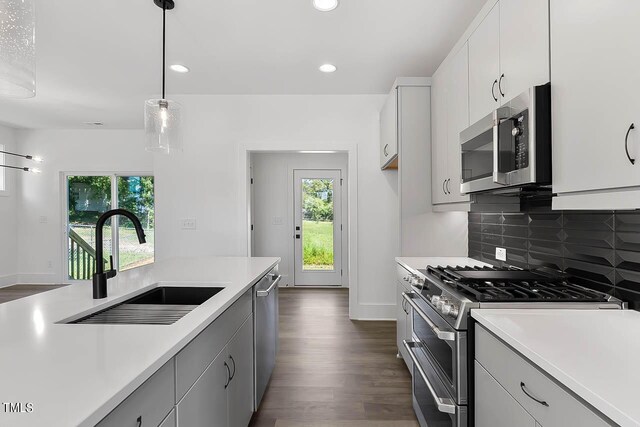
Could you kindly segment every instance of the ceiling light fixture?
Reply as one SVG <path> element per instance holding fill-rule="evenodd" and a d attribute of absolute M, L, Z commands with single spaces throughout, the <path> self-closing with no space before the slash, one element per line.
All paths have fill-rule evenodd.
<path fill-rule="evenodd" d="M 338 6 L 338 0 L 313 0 L 313 6 L 318 10 L 322 12 L 326 12 L 331 11 L 337 8 Z"/>
<path fill-rule="evenodd" d="M 170 66 L 170 69 L 175 72 L 182 73 L 187 73 L 191 70 L 189 68 L 183 65 L 179 64 L 174 64 Z"/>
<path fill-rule="evenodd" d="M 83 124 L 93 126 L 102 126 L 105 124 L 102 122 L 97 121 L 93 122 L 89 121 L 87 122 L 83 122 Z"/>
<path fill-rule="evenodd" d="M 4 168 L 20 170 L 36 174 L 40 174 L 42 172 L 41 170 L 37 168 L 21 167 L 6 165 L 0 165 L 0 167 Z"/>
<path fill-rule="evenodd" d="M 145 124 L 146 150 L 153 152 L 169 153 L 182 150 L 181 113 L 181 105 L 174 101 L 167 100 L 165 96 L 166 76 L 166 11 L 174 9 L 175 5 L 173 0 L 154 0 L 155 4 L 162 9 L 162 93 L 160 99 L 150 99 L 145 102 Z"/>
<path fill-rule="evenodd" d="M 337 69 L 338 68 L 334 65 L 330 64 L 324 64 L 319 67 L 319 70 L 324 73 L 332 73 L 336 71 Z"/>
<path fill-rule="evenodd" d="M 39 163 L 43 162 L 43 158 L 39 156 L 26 155 L 5 151 L 0 150 L 0 154 L 8 155 L 13 156 L 25 158 L 25 159 L 34 161 L 38 163 Z"/>
<path fill-rule="evenodd" d="M 35 0 L 3 0 L 0 9 L 0 96 L 15 98 L 30 98 L 35 96 L 36 90 L 36 75 L 35 70 L 36 66 L 35 53 Z"/>

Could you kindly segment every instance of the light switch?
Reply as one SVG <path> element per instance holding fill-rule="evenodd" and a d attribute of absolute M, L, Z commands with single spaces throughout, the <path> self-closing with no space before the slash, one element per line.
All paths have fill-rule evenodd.
<path fill-rule="evenodd" d="M 273 225 L 283 225 L 283 218 L 278 216 L 274 217 L 273 218 Z"/>
<path fill-rule="evenodd" d="M 181 220 L 181 228 L 184 230 L 195 230 L 197 227 L 196 223 L 196 219 L 190 218 L 186 218 Z"/>

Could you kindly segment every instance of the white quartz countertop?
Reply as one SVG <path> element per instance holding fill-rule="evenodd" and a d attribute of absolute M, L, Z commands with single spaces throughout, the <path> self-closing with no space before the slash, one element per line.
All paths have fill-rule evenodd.
<path fill-rule="evenodd" d="M 121 273 L 109 281 L 108 298 L 100 300 L 92 300 L 92 284 L 77 284 L 6 303 L 0 305 L 0 426 L 93 426 L 112 410 L 170 359 L 281 260 L 277 258 L 240 258 L 205 257 L 173 259 Z M 174 286 L 221 286 L 223 290 L 172 325 L 102 325 L 58 324 L 57 322 L 79 314 L 97 311 L 152 288 L 157 283 Z M 34 409 L 29 413 L 10 414 L 5 411 L 4 402 L 32 403 Z"/>
<path fill-rule="evenodd" d="M 494 309 L 472 310 L 472 316 L 480 323 L 547 373 L 612 420 L 622 426 L 640 426 L 640 392 L 637 387 L 640 382 L 640 371 L 637 366 L 640 353 L 640 312 L 629 310 Z"/>
<path fill-rule="evenodd" d="M 424 269 L 428 266 L 445 266 L 449 265 L 472 266 L 487 266 L 488 264 L 466 257 L 397 257 L 396 262 L 412 272 L 416 274 L 418 269 Z"/>

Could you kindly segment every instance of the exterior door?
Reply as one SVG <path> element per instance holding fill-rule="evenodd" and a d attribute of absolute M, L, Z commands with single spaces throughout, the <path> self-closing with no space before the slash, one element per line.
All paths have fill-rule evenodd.
<path fill-rule="evenodd" d="M 342 286 L 342 259 L 341 182 L 341 170 L 294 170 L 294 259 L 295 263 L 294 280 L 294 286 Z"/>

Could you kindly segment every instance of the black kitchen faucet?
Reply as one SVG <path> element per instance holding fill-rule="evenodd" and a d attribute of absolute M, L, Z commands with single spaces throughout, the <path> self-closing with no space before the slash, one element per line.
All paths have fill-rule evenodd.
<path fill-rule="evenodd" d="M 117 275 L 117 271 L 113 268 L 113 257 L 110 257 L 110 270 L 104 271 L 103 250 L 103 229 L 104 225 L 109 218 L 118 215 L 125 216 L 131 220 L 135 228 L 140 245 L 146 243 L 146 237 L 139 219 L 132 213 L 123 209 L 115 209 L 105 212 L 98 220 L 96 226 L 96 230 L 95 234 L 96 238 L 96 272 L 93 276 L 93 299 L 101 299 L 107 297 L 107 280 Z"/>

